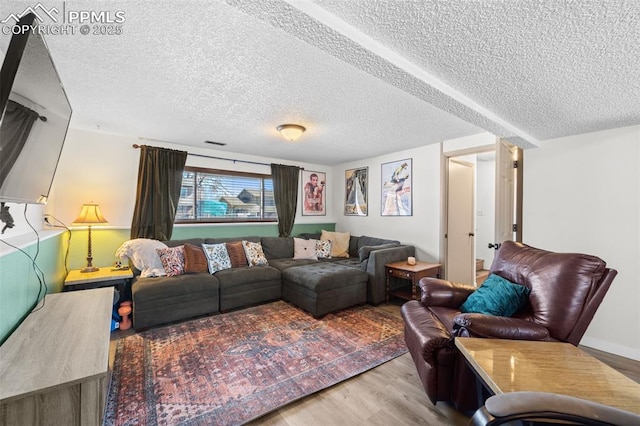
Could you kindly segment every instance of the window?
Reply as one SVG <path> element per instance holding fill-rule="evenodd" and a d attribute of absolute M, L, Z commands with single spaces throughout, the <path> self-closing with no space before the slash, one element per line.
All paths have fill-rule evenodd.
<path fill-rule="evenodd" d="M 277 221 L 272 180 L 270 175 L 266 175 L 189 167 L 185 167 L 183 175 L 181 191 L 175 223 L 204 222 L 220 222 Z"/>

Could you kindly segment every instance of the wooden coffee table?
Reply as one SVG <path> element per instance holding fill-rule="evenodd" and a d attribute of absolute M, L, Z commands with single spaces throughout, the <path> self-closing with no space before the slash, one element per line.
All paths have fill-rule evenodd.
<path fill-rule="evenodd" d="M 640 414 L 640 385 L 617 371 L 569 343 L 473 338 L 455 338 L 455 344 L 478 377 L 490 392 L 497 394 L 518 391 L 535 391 L 562 394 L 596 402 Z"/>

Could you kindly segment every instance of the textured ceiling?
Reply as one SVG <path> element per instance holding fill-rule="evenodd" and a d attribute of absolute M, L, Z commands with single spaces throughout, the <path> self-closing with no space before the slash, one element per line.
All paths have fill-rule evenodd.
<path fill-rule="evenodd" d="M 74 111 L 73 127 L 203 147 L 205 139 L 227 143 L 219 152 L 255 154 L 287 160 L 332 165 L 434 143 L 487 130 L 528 148 L 550 138 L 640 123 L 640 5 L 634 1 L 394 1 L 390 0 L 242 1 L 94 1 L 41 2 L 62 10 L 125 11 L 122 35 L 45 35 Z M 286 142 L 274 128 L 284 123 L 303 124 L 308 130 L 297 143 Z M 20 13 L 33 2 L 2 1 L 0 21 L 10 13 Z M 0 49 L 5 52 L 9 37 L 0 34 Z"/>

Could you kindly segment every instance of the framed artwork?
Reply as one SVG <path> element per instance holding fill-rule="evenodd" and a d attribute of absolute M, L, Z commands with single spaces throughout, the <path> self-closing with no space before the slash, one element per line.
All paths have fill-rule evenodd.
<path fill-rule="evenodd" d="M 368 212 L 367 205 L 368 167 L 352 169 L 345 171 L 345 207 L 344 214 L 346 215 L 361 216 L 367 216 Z"/>
<path fill-rule="evenodd" d="M 381 175 L 381 216 L 412 216 L 412 159 L 406 159 L 382 164 Z"/>
<path fill-rule="evenodd" d="M 325 192 L 326 186 L 326 173 L 303 170 L 301 175 L 302 177 L 302 191 L 303 207 L 302 216 L 322 216 L 326 215 L 326 196 Z"/>

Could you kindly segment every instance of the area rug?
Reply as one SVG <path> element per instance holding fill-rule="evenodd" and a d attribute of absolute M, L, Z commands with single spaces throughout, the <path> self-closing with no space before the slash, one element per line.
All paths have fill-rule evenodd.
<path fill-rule="evenodd" d="M 303 311 L 283 301 L 149 330 L 120 339 L 117 344 L 113 371 L 106 411 L 105 425 L 235 425 L 245 423 L 296 400 L 331 386 L 375 367 L 407 352 L 402 335 L 403 324 L 400 318 L 370 306 L 362 306 L 340 311 L 317 320 Z"/>

